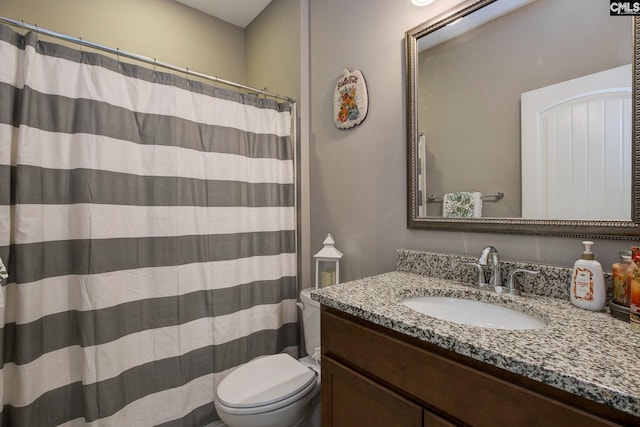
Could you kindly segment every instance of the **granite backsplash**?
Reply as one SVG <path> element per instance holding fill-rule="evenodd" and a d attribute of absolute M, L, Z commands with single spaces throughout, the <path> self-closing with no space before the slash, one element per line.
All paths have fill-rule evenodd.
<path fill-rule="evenodd" d="M 477 275 L 475 268 L 461 263 L 466 262 L 477 262 L 477 258 L 473 257 L 406 249 L 397 249 L 396 265 L 397 271 L 406 272 L 427 276 L 453 280 L 468 283 L 476 283 Z M 539 271 L 537 275 L 516 275 L 520 291 L 524 293 L 570 300 L 569 285 L 571 280 L 572 268 L 568 267 L 553 266 L 542 264 L 509 261 L 503 260 L 501 264 L 503 280 L 507 278 L 510 271 L 518 268 Z M 612 295 L 612 278 L 610 272 L 605 272 L 605 283 L 609 301 Z M 485 267 L 485 277 L 489 279 L 490 267 Z"/>

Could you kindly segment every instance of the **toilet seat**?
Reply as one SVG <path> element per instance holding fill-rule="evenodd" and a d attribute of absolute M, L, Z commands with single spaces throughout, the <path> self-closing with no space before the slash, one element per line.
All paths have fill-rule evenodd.
<path fill-rule="evenodd" d="M 316 385 L 316 373 L 289 355 L 283 353 L 255 359 L 243 365 L 225 377 L 220 383 L 216 392 L 216 401 L 226 412 L 237 415 L 262 413 L 275 410 L 294 402 L 312 391 Z"/>

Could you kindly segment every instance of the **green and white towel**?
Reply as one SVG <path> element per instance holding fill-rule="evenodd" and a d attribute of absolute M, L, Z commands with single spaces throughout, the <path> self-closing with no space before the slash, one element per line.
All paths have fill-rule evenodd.
<path fill-rule="evenodd" d="M 482 201 L 480 192 L 456 192 L 443 195 L 443 217 L 454 218 L 478 218 L 482 216 Z"/>

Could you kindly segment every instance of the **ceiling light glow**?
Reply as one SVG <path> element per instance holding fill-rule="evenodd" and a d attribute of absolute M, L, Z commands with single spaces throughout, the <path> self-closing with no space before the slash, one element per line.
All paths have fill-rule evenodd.
<path fill-rule="evenodd" d="M 426 6 L 434 2 L 434 0 L 411 0 L 414 5 L 419 6 Z"/>

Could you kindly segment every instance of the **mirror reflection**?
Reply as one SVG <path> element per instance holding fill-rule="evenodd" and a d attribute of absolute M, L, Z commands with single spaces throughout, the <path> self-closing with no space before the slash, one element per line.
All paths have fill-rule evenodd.
<path fill-rule="evenodd" d="M 556 220 L 632 220 L 632 17 L 611 17 L 600 0 L 499 0 L 418 38 L 415 65 L 415 118 L 416 122 L 412 190 L 414 216 L 432 218 L 514 218 Z"/>

